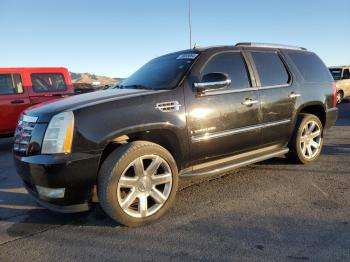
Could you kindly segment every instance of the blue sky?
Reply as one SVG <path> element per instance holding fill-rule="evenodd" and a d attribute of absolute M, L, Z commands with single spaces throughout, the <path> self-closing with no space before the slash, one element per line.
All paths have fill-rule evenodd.
<path fill-rule="evenodd" d="M 188 0 L 150 0 L 144 1 L 130 0 L 126 1 L 110 0 L 89 1 L 79 0 L 62 0 L 58 1 L 40 0 L 0 0 L 0 21 L 1 27 L 0 48 L 1 52 L 0 67 L 27 66 L 64 66 L 75 72 L 87 72 L 115 77 L 126 77 L 143 64 L 154 57 L 170 52 L 188 48 L 189 44 L 187 12 Z M 232 44 L 242 41 L 281 43 L 302 46 L 314 51 L 329 65 L 350 64 L 350 2 L 346 0 L 329 1 L 303 0 L 286 1 L 268 0 L 245 1 L 223 0 L 208 1 L 202 0 L 192 0 L 192 12 L 193 40 L 202 46 L 222 44 Z"/>

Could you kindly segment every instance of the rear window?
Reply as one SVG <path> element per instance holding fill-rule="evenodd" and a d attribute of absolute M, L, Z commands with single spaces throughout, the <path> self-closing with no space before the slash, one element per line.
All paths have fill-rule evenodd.
<path fill-rule="evenodd" d="M 67 87 L 64 80 L 64 76 L 62 74 L 52 73 L 34 73 L 36 74 L 31 74 L 32 85 L 34 93 L 35 92 L 49 92 L 66 91 Z"/>
<path fill-rule="evenodd" d="M 277 52 L 251 52 L 252 57 L 259 75 L 261 86 L 273 86 L 284 85 L 288 84 L 290 80 L 290 76 L 284 64 L 279 56 Z"/>
<path fill-rule="evenodd" d="M 344 71 L 342 79 L 346 80 L 344 79 L 350 79 L 350 73 L 349 69 L 344 69 Z"/>
<path fill-rule="evenodd" d="M 23 86 L 20 74 L 0 74 L 0 94 L 19 94 L 23 93 Z"/>
<path fill-rule="evenodd" d="M 303 52 L 295 52 L 291 51 L 287 53 L 291 59 L 297 67 L 299 71 L 302 75 L 305 81 L 310 82 L 327 82 L 332 81 L 331 75 L 328 69 L 321 60 L 318 56 L 313 53 Z"/>
<path fill-rule="evenodd" d="M 342 69 L 340 68 L 331 68 L 330 71 L 334 79 L 335 80 L 339 80 L 341 79 Z"/>

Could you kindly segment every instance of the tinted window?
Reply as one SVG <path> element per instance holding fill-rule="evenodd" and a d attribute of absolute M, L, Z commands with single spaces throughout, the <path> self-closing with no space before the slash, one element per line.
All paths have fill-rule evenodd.
<path fill-rule="evenodd" d="M 63 91 L 67 90 L 66 84 L 65 84 L 63 75 L 61 74 L 57 74 L 53 73 L 43 74 L 40 73 L 36 74 L 31 74 L 32 85 L 35 92 L 48 92 Z"/>
<path fill-rule="evenodd" d="M 207 64 L 202 72 L 202 76 L 209 73 L 224 73 L 228 74 L 231 80 L 231 84 L 230 88 L 240 89 L 250 87 L 250 83 L 249 78 L 247 72 L 246 65 L 240 52 L 225 52 L 214 56 Z"/>
<path fill-rule="evenodd" d="M 350 73 L 349 69 L 344 69 L 343 75 L 343 79 L 350 79 Z"/>
<path fill-rule="evenodd" d="M 333 81 L 331 75 L 329 71 L 322 61 L 321 61 L 319 57 L 312 53 L 304 52 L 292 52 L 292 51 L 287 53 L 297 67 L 299 71 L 307 82 L 316 82 Z"/>
<path fill-rule="evenodd" d="M 18 94 L 23 93 L 23 87 L 20 74 L 0 74 L 0 94 Z"/>
<path fill-rule="evenodd" d="M 334 79 L 335 80 L 339 80 L 341 79 L 342 69 L 340 68 L 331 68 L 330 71 Z"/>
<path fill-rule="evenodd" d="M 129 88 L 152 89 L 171 89 L 175 87 L 179 82 L 195 60 L 199 53 L 190 52 L 192 53 L 185 53 L 179 54 L 179 53 L 167 55 L 153 59 L 142 67 L 128 78 L 115 87 L 117 88 Z"/>
<path fill-rule="evenodd" d="M 251 52 L 257 70 L 260 78 L 261 86 L 268 86 L 283 85 L 288 83 L 290 79 L 290 76 L 278 54 L 274 52 Z"/>

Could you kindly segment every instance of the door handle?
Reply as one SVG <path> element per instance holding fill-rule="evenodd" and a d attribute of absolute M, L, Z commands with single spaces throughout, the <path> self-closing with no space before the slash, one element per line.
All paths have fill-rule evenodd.
<path fill-rule="evenodd" d="M 249 106 L 253 106 L 251 105 L 255 104 L 259 102 L 258 100 L 246 99 L 243 103 L 242 101 L 242 105 Z"/>
<path fill-rule="evenodd" d="M 11 104 L 23 104 L 24 102 L 24 100 L 15 100 L 11 101 Z"/>
<path fill-rule="evenodd" d="M 293 93 L 292 92 L 289 96 L 289 98 L 293 99 L 301 96 L 301 94 Z"/>

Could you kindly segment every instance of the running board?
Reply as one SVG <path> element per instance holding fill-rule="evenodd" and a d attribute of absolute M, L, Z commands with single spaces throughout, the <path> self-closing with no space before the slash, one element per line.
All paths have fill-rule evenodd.
<path fill-rule="evenodd" d="M 246 157 L 242 159 L 238 159 L 234 162 L 227 163 L 226 165 L 222 165 L 212 168 L 214 169 L 209 169 L 209 168 L 205 170 L 191 171 L 190 172 L 181 174 L 180 177 L 200 177 L 211 176 L 215 175 L 229 171 L 245 166 L 266 160 L 272 158 L 287 154 L 290 150 L 287 148 L 283 148 L 273 152 L 258 156 L 249 159 Z"/>

